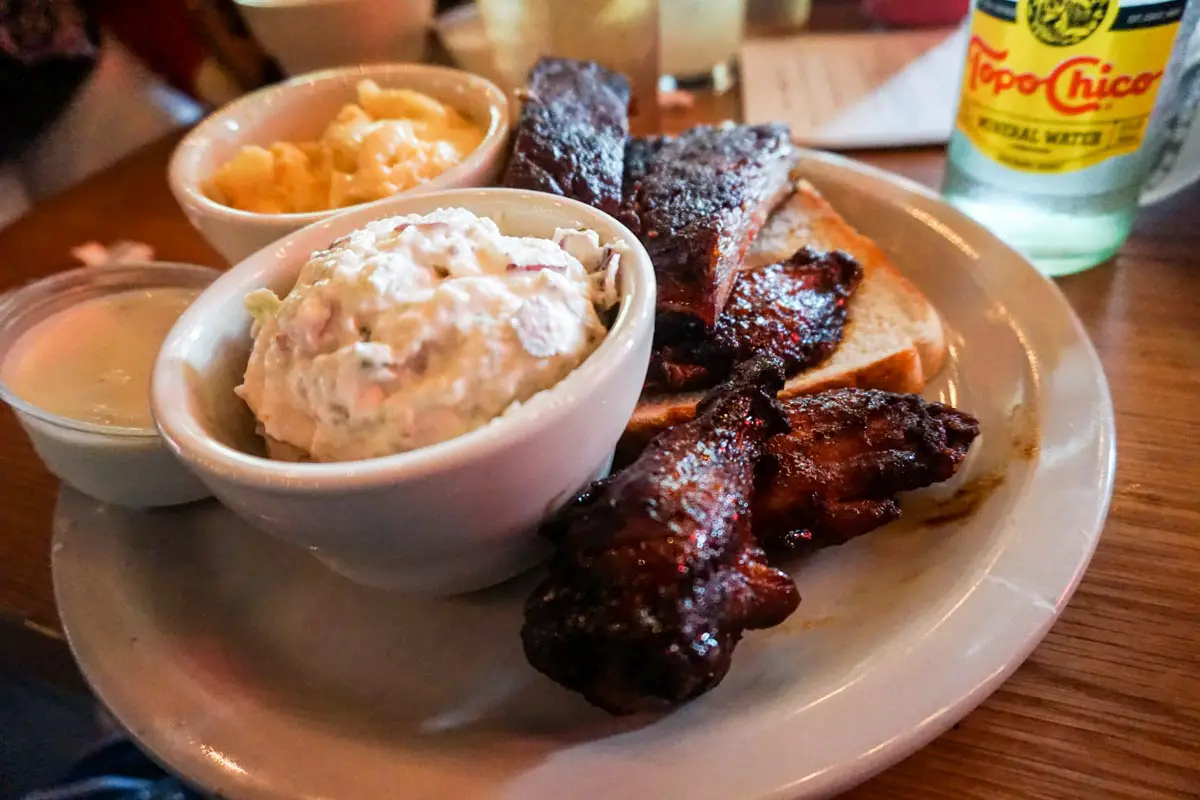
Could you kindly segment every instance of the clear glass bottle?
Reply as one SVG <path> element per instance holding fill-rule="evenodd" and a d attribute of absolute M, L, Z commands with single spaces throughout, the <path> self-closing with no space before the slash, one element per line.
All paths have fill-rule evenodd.
<path fill-rule="evenodd" d="M 1185 5 L 1181 0 L 1019 0 L 974 0 L 959 109 L 949 148 L 943 192 L 951 203 L 986 226 L 1025 255 L 1047 275 L 1063 275 L 1089 268 L 1113 256 L 1128 235 L 1137 213 L 1140 190 L 1161 141 L 1164 120 L 1174 104 L 1182 51 L 1200 10 L 1200 0 Z"/>

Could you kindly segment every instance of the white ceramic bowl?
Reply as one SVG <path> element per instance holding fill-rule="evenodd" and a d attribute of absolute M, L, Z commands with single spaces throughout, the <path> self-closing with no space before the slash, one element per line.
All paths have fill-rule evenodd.
<path fill-rule="evenodd" d="M 586 483 L 608 471 L 614 446 L 636 405 L 649 360 L 656 290 L 651 262 L 636 237 L 612 217 L 580 203 L 544 194 L 504 189 L 475 189 L 402 196 L 350 211 L 293 234 L 232 268 L 197 299 L 170 333 L 161 351 L 152 382 L 152 409 L 165 440 L 225 505 L 256 527 L 310 551 L 331 568 L 362 584 L 421 593 L 446 594 L 472 590 L 503 581 L 533 565 L 546 551 L 532 529 Z M 391 457 L 344 463 L 291 463 L 266 460 L 248 408 L 234 393 L 249 357 L 251 319 L 242 302 L 248 292 L 265 286 L 282 295 L 290 291 L 308 255 L 371 220 L 396 214 L 427 213 L 444 207 L 462 207 L 491 218 L 508 234 L 550 237 L 556 228 L 585 227 L 597 231 L 602 241 L 625 245 L 620 278 L 621 308 L 608 335 L 588 359 L 562 381 L 484 427 L 443 443 Z"/>
<path fill-rule="evenodd" d="M 187 503 L 210 495 L 207 489 L 166 449 L 154 427 L 138 428 L 99 425 L 61 417 L 38 407 L 17 396 L 0 379 L 0 397 L 11 406 L 45 466 L 62 481 L 101 501 L 132 507 L 153 507 Z M 0 298 L 0 362 L 25 332 L 43 320 L 82 301 L 132 289 L 167 286 L 204 288 L 220 274 L 207 267 L 161 263 L 128 265 L 82 268 L 50 276 Z"/>
<path fill-rule="evenodd" d="M 216 111 L 185 136 L 171 158 L 168 175 L 171 190 L 189 220 L 218 252 L 233 264 L 286 235 L 311 224 L 336 215 L 346 209 L 294 214 L 265 214 L 236 210 L 208 198 L 201 186 L 243 146 L 317 139 L 344 104 L 354 101 L 357 82 L 370 78 L 384 88 L 407 88 L 425 93 L 451 106 L 488 130 L 483 142 L 467 159 L 429 182 L 402 194 L 445 189 L 485 186 L 494 182 L 503 166 L 509 132 L 509 104 L 503 91 L 487 80 L 458 70 L 418 64 L 380 64 L 348 67 L 306 74 L 250 94 Z"/>
<path fill-rule="evenodd" d="M 432 25 L 434 13 L 434 0 L 235 0 L 255 39 L 276 59 L 287 74 L 294 75 L 313 70 L 352 64 L 382 61 L 422 61 L 425 52 L 428 32 Z"/>

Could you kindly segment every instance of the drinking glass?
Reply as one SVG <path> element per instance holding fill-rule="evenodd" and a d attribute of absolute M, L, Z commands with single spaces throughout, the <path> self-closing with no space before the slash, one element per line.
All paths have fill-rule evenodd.
<path fill-rule="evenodd" d="M 746 0 L 660 0 L 661 54 L 662 71 L 667 84 L 691 88 L 708 88 L 721 92 L 728 90 L 734 83 L 734 65 L 744 36 L 746 13 Z"/>
<path fill-rule="evenodd" d="M 807 23 L 811 14 L 811 0 L 749 0 L 748 12 L 749 22 L 754 29 L 773 33 L 790 32 L 803 28 Z"/>
<path fill-rule="evenodd" d="M 631 113 L 631 128 L 638 133 L 652 133 L 658 130 L 657 90 L 659 75 L 659 0 L 479 0 L 478 4 L 493 48 L 496 66 L 508 88 L 522 87 L 530 70 L 540 56 L 554 56 L 594 61 L 629 78 L 634 96 L 634 107 Z"/>

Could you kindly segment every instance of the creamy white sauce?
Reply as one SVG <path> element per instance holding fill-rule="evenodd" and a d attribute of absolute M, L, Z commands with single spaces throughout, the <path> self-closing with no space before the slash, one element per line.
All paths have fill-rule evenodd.
<path fill-rule="evenodd" d="M 256 318 L 254 346 L 239 393 L 257 417 L 274 458 L 344 461 L 385 456 L 441 442 L 478 428 L 562 379 L 593 351 L 607 333 L 598 312 L 615 304 L 618 254 L 601 246 L 594 231 L 559 231 L 552 239 L 505 237 L 493 222 L 462 209 L 443 209 L 425 216 L 394 217 L 373 222 L 310 258 L 292 291 L 282 300 L 263 290 L 246 299 Z"/>
<path fill-rule="evenodd" d="M 157 287 L 127 291 L 87 300 L 44 319 L 21 335 L 0 366 L 0 379 L 11 392 L 30 405 L 62 417 L 100 425 L 142 428 L 152 427 L 149 399 L 150 376 L 162 343 L 177 319 L 198 294 L 197 288 Z"/>

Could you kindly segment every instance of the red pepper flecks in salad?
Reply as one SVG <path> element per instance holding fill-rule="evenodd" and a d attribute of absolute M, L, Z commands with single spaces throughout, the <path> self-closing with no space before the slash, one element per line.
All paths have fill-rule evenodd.
<path fill-rule="evenodd" d="M 453 207 L 422 216 L 393 217 L 372 222 L 312 256 L 302 269 L 295 287 L 282 300 L 266 289 L 252 293 L 246 301 L 255 318 L 253 349 L 239 393 L 254 413 L 275 458 L 344 461 L 386 456 L 444 441 L 481 426 L 560 381 L 593 351 L 607 333 L 601 315 L 616 304 L 620 255 L 590 231 L 558 230 L 552 239 L 504 236 L 493 221 Z"/>

